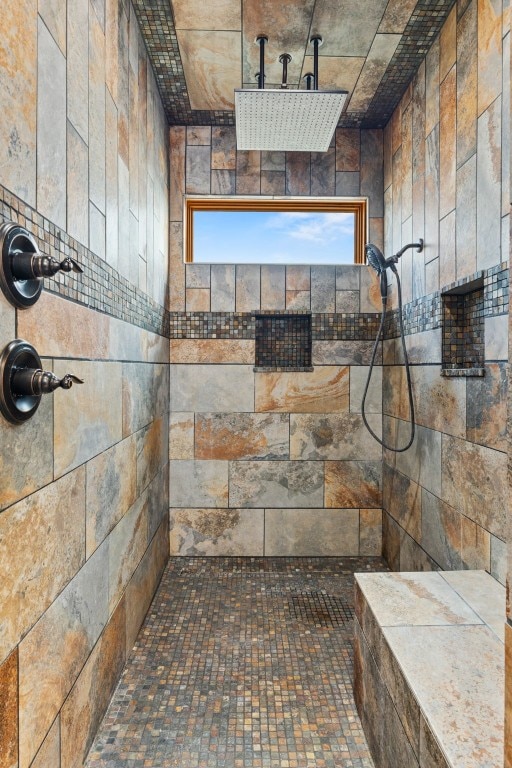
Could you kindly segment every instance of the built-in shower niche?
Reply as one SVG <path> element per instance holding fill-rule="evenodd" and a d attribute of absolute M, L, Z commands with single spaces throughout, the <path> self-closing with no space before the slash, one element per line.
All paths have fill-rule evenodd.
<path fill-rule="evenodd" d="M 465 376 L 484 376 L 485 347 L 484 342 L 484 273 L 480 272 L 469 279 L 461 280 L 453 284 L 441 294 L 442 304 L 443 329 L 442 336 L 442 366 L 441 375 L 450 377 Z"/>
<path fill-rule="evenodd" d="M 259 372 L 276 371 L 280 372 L 293 371 L 312 371 L 312 334 L 311 313 L 288 310 L 282 313 L 278 311 L 255 313 L 255 363 L 254 370 Z"/>

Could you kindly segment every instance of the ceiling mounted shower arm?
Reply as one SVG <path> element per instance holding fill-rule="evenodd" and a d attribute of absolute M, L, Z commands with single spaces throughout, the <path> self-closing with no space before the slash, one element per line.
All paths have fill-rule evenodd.
<path fill-rule="evenodd" d="M 318 72 L 319 68 L 319 55 L 318 50 L 324 41 L 320 35 L 315 35 L 310 38 L 310 41 L 313 45 L 314 67 L 313 77 L 314 81 L 314 89 L 317 90 L 319 89 L 319 76 Z"/>
<path fill-rule="evenodd" d="M 281 54 L 279 60 L 283 67 L 282 86 L 272 85 L 266 88 L 263 54 L 268 37 L 262 34 L 255 39 L 260 51 L 260 68 L 257 74 L 257 87 L 235 88 L 235 117 L 237 150 L 307 152 L 327 152 L 331 143 L 348 95 L 346 90 L 329 89 L 324 91 L 318 89 L 318 49 L 322 40 L 318 34 L 311 39 L 315 52 L 315 73 L 306 75 L 306 88 L 302 84 L 288 86 L 288 65 L 293 57 L 288 53 Z"/>
<path fill-rule="evenodd" d="M 310 72 L 305 74 L 303 79 L 306 81 L 306 90 L 312 90 L 312 82 L 314 78 L 314 74 Z"/>
<path fill-rule="evenodd" d="M 288 53 L 280 54 L 279 61 L 282 65 L 283 69 L 282 78 L 281 89 L 287 89 L 288 87 L 287 83 L 288 73 L 288 63 L 292 60 L 292 56 Z"/>
<path fill-rule="evenodd" d="M 256 43 L 259 44 L 260 52 L 260 61 L 259 72 L 257 73 L 258 81 L 258 89 L 264 89 L 265 85 L 265 45 L 268 41 L 268 37 L 265 35 L 259 35 L 256 39 Z"/>

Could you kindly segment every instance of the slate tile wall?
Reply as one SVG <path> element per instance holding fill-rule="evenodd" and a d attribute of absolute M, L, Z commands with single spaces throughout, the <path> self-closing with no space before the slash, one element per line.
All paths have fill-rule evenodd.
<path fill-rule="evenodd" d="M 440 294 L 445 287 L 478 271 L 507 268 L 509 249 L 509 140 L 510 38 L 508 5 L 500 0 L 474 0 L 463 7 L 457 4 L 384 132 L 385 253 L 395 253 L 411 239 L 425 238 L 424 252 L 406 251 L 399 264 L 406 310 Z M 411 326 L 406 340 L 413 364 L 412 373 L 418 428 L 415 445 L 403 455 L 384 451 L 383 489 L 384 523 L 384 550 L 392 567 L 398 570 L 433 568 L 483 568 L 504 584 L 506 569 L 506 524 L 508 501 L 506 425 L 507 372 L 507 304 L 486 307 L 484 323 L 485 351 L 485 378 L 441 379 L 441 320 L 418 334 Z M 390 441 L 404 442 L 409 432 L 406 386 L 402 356 L 395 338 L 384 342 L 383 391 L 384 433 Z"/>
<path fill-rule="evenodd" d="M 5 34 L 0 41 L 0 144 L 0 221 L 15 220 L 33 232 L 43 254 L 76 257 L 86 270 L 83 276 L 66 275 L 47 282 L 39 303 L 29 310 L 17 311 L 0 295 L 0 347 L 20 336 L 36 346 L 46 367 L 59 375 L 71 371 L 85 379 L 84 384 L 45 398 L 33 419 L 17 427 L 0 418 L 0 768 L 60 768 L 82 765 L 157 585 L 168 555 L 168 470 L 169 350 L 166 302 L 168 258 L 168 150 L 164 114 L 130 3 L 113 1 L 7 2 Z"/>
<path fill-rule="evenodd" d="M 236 152 L 235 128 L 175 127 L 170 128 L 171 173 L 170 324 L 170 546 L 172 555 L 291 555 L 379 554 L 381 543 L 381 449 L 364 430 L 360 409 L 362 393 L 378 322 L 380 295 L 373 271 L 358 265 L 337 266 L 225 265 L 183 264 L 182 240 L 183 194 L 307 195 L 311 196 L 368 195 L 371 237 L 382 246 L 382 131 L 338 130 L 328 153 Z M 254 372 L 255 311 L 312 311 L 313 372 Z M 375 429 L 381 430 L 381 370 L 377 366 L 369 396 L 369 413 Z"/>

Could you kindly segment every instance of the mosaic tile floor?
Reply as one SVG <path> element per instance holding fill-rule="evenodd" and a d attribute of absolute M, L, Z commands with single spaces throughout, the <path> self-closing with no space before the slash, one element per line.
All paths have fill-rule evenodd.
<path fill-rule="evenodd" d="M 387 570 L 379 558 L 171 558 L 133 652 L 90 753 L 86 768 L 289 768 L 373 768 L 353 699 L 352 673 L 353 572 Z"/>

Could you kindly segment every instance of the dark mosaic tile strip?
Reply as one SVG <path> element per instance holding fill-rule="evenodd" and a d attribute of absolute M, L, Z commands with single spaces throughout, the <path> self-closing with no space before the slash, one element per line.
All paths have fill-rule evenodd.
<path fill-rule="evenodd" d="M 297 575 L 301 580 L 304 574 L 315 573 L 338 575 L 348 575 L 362 571 L 373 571 L 388 570 L 384 560 L 370 557 L 265 557 L 234 557 L 220 557 L 214 562 L 211 557 L 171 557 L 167 567 L 168 571 L 181 576 L 191 573 L 204 575 L 211 572 L 212 567 L 216 564 L 223 577 L 227 578 L 242 573 L 247 575 L 263 572 L 267 573 Z"/>
<path fill-rule="evenodd" d="M 150 3 L 145 0 L 132 0 L 136 15 L 147 49 L 168 121 L 170 125 L 234 125 L 234 111 L 203 111 L 191 109 L 184 72 L 169 0 L 154 0 Z"/>
<path fill-rule="evenodd" d="M 499 315 L 508 313 L 509 305 L 509 271 L 507 262 L 490 269 L 484 273 L 484 312 L 485 316 Z"/>
<path fill-rule="evenodd" d="M 134 6 L 139 25 L 147 48 L 168 121 L 170 125 L 234 125 L 234 111 L 203 111 L 191 109 L 180 53 L 169 0 L 154 0 L 150 3 L 139 0 L 134 0 Z M 345 112 L 338 123 L 340 127 L 360 127 L 371 128 L 382 127 L 387 123 L 404 92 L 441 28 L 455 0 L 420 0 L 408 23 L 400 42 L 375 95 L 366 112 Z"/>
<path fill-rule="evenodd" d="M 131 656 L 90 753 L 86 768 L 161 768 L 165 765 L 185 768 L 257 768 L 322 766 L 326 768 L 374 768 L 353 699 L 353 572 L 388 570 L 381 558 L 220 558 L 171 558 Z"/>
<path fill-rule="evenodd" d="M 314 313 L 312 316 L 312 328 L 313 340 L 371 340 L 375 338 L 378 331 L 381 316 L 377 313 Z"/>
<path fill-rule="evenodd" d="M 442 292 L 436 292 L 427 296 L 421 297 L 405 305 L 403 309 L 404 332 L 409 335 L 442 327 L 443 317 L 442 294 L 457 289 L 478 279 L 483 279 L 483 302 L 480 310 L 482 318 L 496 316 L 508 313 L 509 307 L 509 265 L 505 262 L 492 268 L 455 282 L 445 287 Z M 398 309 L 388 313 L 385 325 L 384 337 L 388 339 L 399 337 Z"/>
<path fill-rule="evenodd" d="M 62 260 L 69 256 L 78 262 L 84 270 L 83 274 L 78 275 L 74 273 L 59 274 L 44 281 L 45 289 L 116 318 L 163 336 L 169 337 L 169 313 L 162 307 L 126 279 L 107 263 L 0 185 L 0 222 L 13 221 L 24 227 L 34 235 L 42 253 Z"/>
<path fill-rule="evenodd" d="M 421 297 L 407 304 L 403 308 L 403 322 L 405 334 L 409 335 L 435 329 L 441 327 L 442 321 L 442 310 L 440 293 L 435 293 L 428 296 Z M 398 337 L 400 333 L 398 315 L 398 310 L 396 308 L 387 314 L 384 330 L 384 338 L 388 339 Z"/>
<path fill-rule="evenodd" d="M 171 312 L 170 317 L 170 334 L 172 339 L 256 339 L 256 317 L 255 313 L 189 312 Z M 379 315 L 375 313 L 311 313 L 311 326 L 312 340 L 370 340 L 375 338 L 379 325 Z M 258 316 L 264 316 L 263 313 L 258 312 Z"/>
<path fill-rule="evenodd" d="M 440 31 L 456 0 L 420 0 L 417 5 L 406 27 L 395 52 L 360 124 L 364 128 L 384 127 L 393 113 L 408 85 L 413 78 L 421 63 Z"/>
<path fill-rule="evenodd" d="M 255 339 L 255 317 L 250 313 L 212 312 L 170 312 L 170 339 Z"/>
<path fill-rule="evenodd" d="M 277 369 L 281 368 L 296 370 L 312 368 L 312 338 L 311 315 L 284 315 L 280 313 L 275 315 L 255 315 L 255 367 Z"/>

